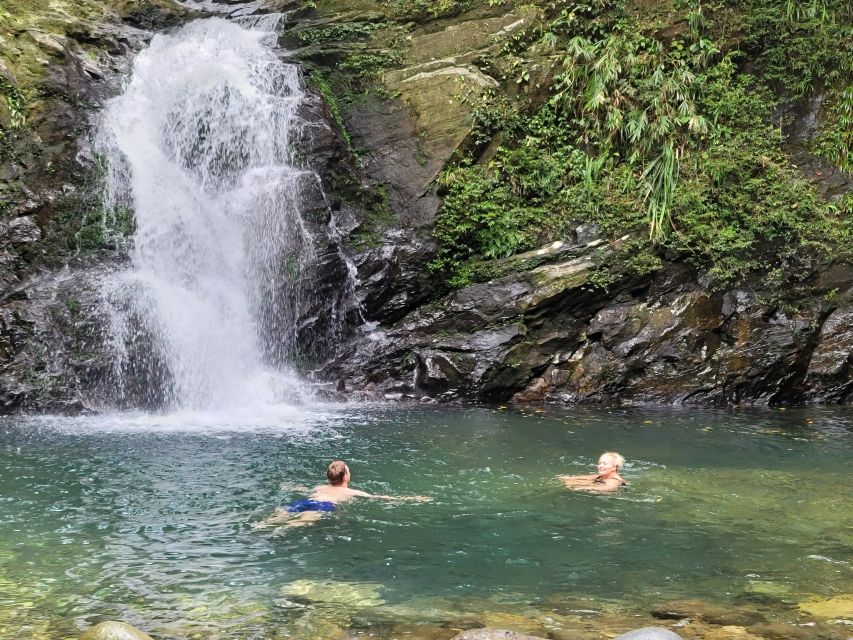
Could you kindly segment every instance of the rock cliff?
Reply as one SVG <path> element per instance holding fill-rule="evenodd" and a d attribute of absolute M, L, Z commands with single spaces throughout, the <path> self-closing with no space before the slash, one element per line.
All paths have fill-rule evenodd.
<path fill-rule="evenodd" d="M 607 237 L 586 224 L 536 251 L 489 263 L 485 270 L 497 276 L 449 293 L 426 266 L 436 251 L 432 229 L 440 204 L 434 179 L 460 153 L 473 151 L 478 163 L 488 162 L 501 140 L 476 141 L 471 128 L 475 98 L 487 88 L 541 102 L 557 61 L 535 48 L 518 47 L 512 62 L 526 82 L 508 81 L 497 55 L 530 27 L 542 24 L 543 8 L 505 3 L 449 3 L 449 15 L 408 15 L 413 20 L 401 23 L 398 4 L 320 2 L 293 33 L 311 33 L 318 23 L 335 36 L 302 52 L 308 61 L 325 61 L 323 51 L 350 47 L 349 55 L 395 47 L 395 56 L 379 74 L 385 94 L 366 105 L 356 102 L 345 110 L 340 124 L 349 130 L 368 184 L 388 188 L 391 212 L 372 248 L 354 251 L 358 272 L 357 292 L 369 330 L 354 337 L 319 374 L 359 397 L 469 399 L 500 401 L 715 403 L 843 402 L 849 399 L 853 381 L 850 364 L 853 334 L 844 320 L 851 314 L 853 272 L 846 260 L 812 260 L 804 248 L 795 279 L 770 282 L 760 273 L 723 286 L 676 256 L 665 255 L 657 268 L 641 276 L 613 270 L 630 238 Z M 850 176 L 809 151 L 818 116 L 808 99 L 787 110 L 789 160 L 829 198 L 850 191 Z M 376 27 L 356 44 L 339 42 L 353 32 L 328 29 L 333 24 L 370 24 Z M 400 30 L 392 46 L 380 34 Z"/>
<path fill-rule="evenodd" d="M 493 160 L 504 141 L 501 131 L 486 135 L 476 125 L 481 97 L 499 95 L 534 106 L 546 103 L 560 59 L 529 35 L 543 33 L 554 7 L 547 3 L 399 0 L 388 3 L 359 0 L 174 3 L 168 0 L 57 2 L 12 2 L 0 12 L 0 236 L 0 410 L 79 410 L 103 406 L 103 382 L 109 367 L 89 272 L 123 260 L 123 249 L 102 232 L 97 161 L 86 145 L 92 115 L 105 97 L 114 94 L 132 55 L 158 30 L 217 8 L 233 14 L 283 12 L 286 18 L 280 41 L 289 57 L 303 64 L 311 96 L 303 109 L 312 134 L 304 140 L 308 164 L 320 174 L 324 187 L 308 203 L 316 229 L 331 229 L 314 272 L 321 290 L 341 287 L 352 269 L 352 296 L 319 295 L 344 305 L 348 324 L 336 343 L 311 351 L 313 375 L 347 397 L 466 399 L 498 401 L 721 403 L 847 402 L 853 389 L 852 359 L 853 271 L 843 255 L 814 257 L 805 246 L 788 268 L 797 271 L 794 278 L 769 277 L 765 269 L 722 283 L 678 251 L 660 248 L 650 269 L 620 268 L 632 255 L 637 229 L 605 230 L 579 218 L 538 250 L 481 259 L 479 276 L 453 289 L 433 265 L 439 247 L 434 228 L 441 213 L 444 169 L 464 157 L 481 166 Z M 837 199 L 850 191 L 850 176 L 811 152 L 822 104 L 801 100 L 786 111 L 787 156 L 826 198 Z M 303 309 L 304 326 L 323 321 L 323 308 Z M 679 34 L 685 25 L 674 20 L 670 28 Z"/>

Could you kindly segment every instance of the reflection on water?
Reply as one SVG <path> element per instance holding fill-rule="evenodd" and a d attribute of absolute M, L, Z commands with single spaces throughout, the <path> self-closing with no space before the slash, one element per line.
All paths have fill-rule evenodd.
<path fill-rule="evenodd" d="M 191 414 L 164 417 L 134 416 L 0 420 L 0 638 L 63 638 L 105 619 L 122 619 L 162 638 L 221 638 L 334 637 L 345 629 L 410 637 L 485 624 L 545 635 L 557 629 L 589 633 L 636 627 L 651 608 L 672 599 L 698 598 L 711 605 L 759 610 L 770 619 L 785 619 L 805 600 L 841 602 L 852 591 L 853 519 L 851 413 L 847 408 L 733 412 L 582 408 L 538 412 L 521 410 L 325 407 L 216 420 L 216 416 Z M 322 482 L 326 462 L 336 456 L 350 461 L 354 486 L 376 493 L 432 495 L 434 503 L 353 502 L 310 527 L 258 532 L 251 527 L 280 502 L 302 496 L 298 488 Z M 624 473 L 631 485 L 612 496 L 567 492 L 554 477 L 561 473 L 590 473 L 600 451 L 619 450 L 629 460 Z"/>

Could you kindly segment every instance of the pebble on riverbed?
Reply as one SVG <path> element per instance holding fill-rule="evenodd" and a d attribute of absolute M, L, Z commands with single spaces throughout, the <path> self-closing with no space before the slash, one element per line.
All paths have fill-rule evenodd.
<path fill-rule="evenodd" d="M 106 621 L 95 626 L 86 631 L 79 640 L 153 640 L 150 636 L 132 626 L 125 623 L 114 621 Z"/>
<path fill-rule="evenodd" d="M 452 640 L 541 640 L 541 637 L 535 636 L 531 636 L 517 632 L 497 629 L 483 628 L 465 631 L 455 636 Z"/>

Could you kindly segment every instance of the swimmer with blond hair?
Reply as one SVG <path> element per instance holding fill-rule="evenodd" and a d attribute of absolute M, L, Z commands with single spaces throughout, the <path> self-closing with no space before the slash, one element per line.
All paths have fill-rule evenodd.
<path fill-rule="evenodd" d="M 575 490 L 593 492 L 613 492 L 622 486 L 626 486 L 627 482 L 621 476 L 619 472 L 625 461 L 624 457 L 617 452 L 609 451 L 602 454 L 597 462 L 597 475 L 578 475 L 574 476 L 562 475 L 558 477 L 564 484 L 568 488 Z"/>

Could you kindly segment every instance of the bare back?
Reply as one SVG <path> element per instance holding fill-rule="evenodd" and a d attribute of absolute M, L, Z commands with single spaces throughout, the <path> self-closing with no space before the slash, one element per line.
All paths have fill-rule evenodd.
<path fill-rule="evenodd" d="M 357 497 L 373 497 L 369 493 L 359 490 L 350 488 L 345 486 L 324 484 L 315 487 L 310 495 L 311 500 L 332 502 L 336 504 L 350 500 Z"/>

